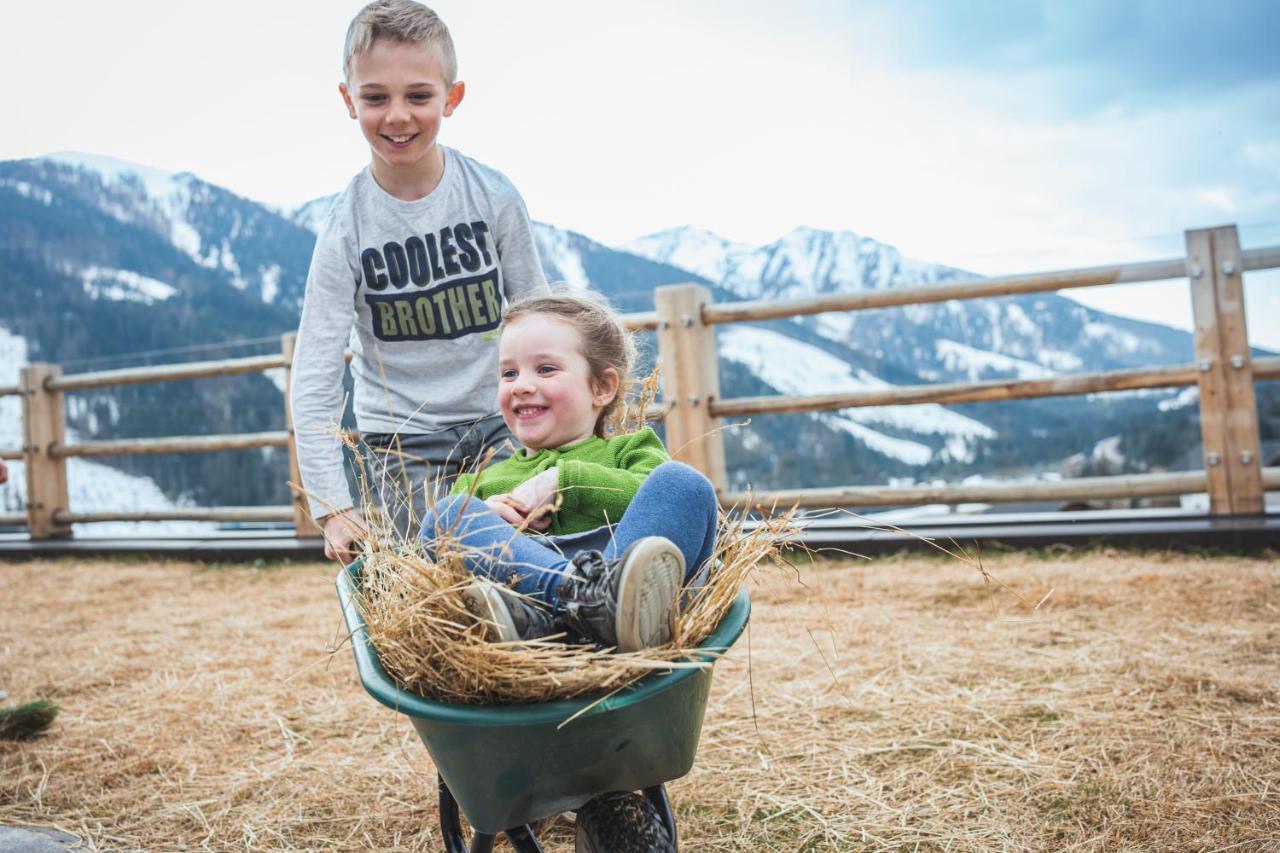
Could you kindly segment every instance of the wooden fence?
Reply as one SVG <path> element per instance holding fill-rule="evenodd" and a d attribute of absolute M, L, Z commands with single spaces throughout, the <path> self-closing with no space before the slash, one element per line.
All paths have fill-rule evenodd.
<path fill-rule="evenodd" d="M 1235 225 L 1186 231 L 1186 257 L 1154 261 L 781 301 L 713 303 L 708 289 L 697 285 L 665 286 L 655 291 L 655 311 L 626 315 L 631 330 L 656 330 L 663 373 L 663 397 L 653 416 L 665 418 L 668 440 L 675 456 L 708 474 L 726 504 L 832 507 L 1119 498 L 1208 492 L 1211 516 L 1263 513 L 1265 490 L 1280 490 L 1280 468 L 1262 468 L 1254 382 L 1280 378 L 1280 357 L 1252 359 L 1246 333 L 1243 272 L 1280 267 L 1280 246 L 1242 251 Z M 1028 380 L 951 383 L 829 394 L 721 399 L 714 332 L 716 324 L 1181 278 L 1189 280 L 1194 319 L 1195 363 Z M 1195 385 L 1198 389 L 1205 465 L 1201 471 L 1086 478 L 1059 481 L 904 487 L 861 486 L 741 493 L 728 490 L 720 418 L 927 403 L 941 404 L 1082 394 Z M 317 535 L 303 496 L 297 494 L 291 506 L 184 509 L 128 513 L 78 513 L 69 506 L 65 460 L 70 457 L 234 450 L 264 447 L 288 447 L 291 481 L 300 481 L 287 397 L 294 335 L 284 334 L 279 355 L 63 375 L 57 365 L 36 363 L 22 368 L 19 386 L 0 387 L 0 395 L 22 395 L 24 439 L 22 448 L 0 449 L 0 458 L 26 461 L 27 513 L 0 516 L 0 524 L 26 525 L 32 539 L 69 536 L 76 522 L 157 520 L 292 521 L 299 535 Z M 64 393 L 121 385 L 253 373 L 277 368 L 285 370 L 285 431 L 248 434 L 66 442 Z"/>

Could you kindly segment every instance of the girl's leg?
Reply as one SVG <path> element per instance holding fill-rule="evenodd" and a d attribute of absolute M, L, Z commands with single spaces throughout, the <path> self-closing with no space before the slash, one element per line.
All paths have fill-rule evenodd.
<path fill-rule="evenodd" d="M 657 467 L 644 481 L 615 530 L 614 537 L 605 552 L 606 559 L 615 559 L 633 542 L 647 536 L 662 536 L 674 543 L 684 555 L 686 567 L 685 582 L 691 580 L 711 557 L 714 549 L 718 516 L 718 502 L 711 482 L 695 469 L 680 462 L 667 462 Z"/>
<path fill-rule="evenodd" d="M 463 547 L 463 560 L 471 573 L 508 585 L 515 579 L 513 589 L 553 607 L 556 602 L 555 592 L 569 562 L 563 555 L 521 534 L 479 499 L 465 495 L 453 495 L 428 508 L 422 526 L 422 542 L 428 554 L 434 556 L 434 546 L 438 537 L 448 534 Z"/>

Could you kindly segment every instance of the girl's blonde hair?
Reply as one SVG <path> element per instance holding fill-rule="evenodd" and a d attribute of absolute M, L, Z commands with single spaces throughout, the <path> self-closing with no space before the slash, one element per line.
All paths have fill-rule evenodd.
<path fill-rule="evenodd" d="M 589 364 L 593 379 L 599 382 L 610 367 L 618 375 L 618 388 L 613 400 L 602 410 L 594 428 L 594 435 L 603 438 L 616 429 L 623 413 L 623 403 L 633 384 L 632 371 L 636 351 L 631 335 L 625 330 L 619 317 L 601 298 L 559 293 L 525 298 L 509 305 L 503 315 L 504 328 L 524 318 L 535 315 L 544 315 L 566 322 L 579 333 L 582 354 Z"/>

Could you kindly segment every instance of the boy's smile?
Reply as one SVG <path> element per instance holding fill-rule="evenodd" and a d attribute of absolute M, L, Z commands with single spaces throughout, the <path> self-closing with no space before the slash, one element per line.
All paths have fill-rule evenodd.
<path fill-rule="evenodd" d="M 443 174 L 443 156 L 435 143 L 444 117 L 451 115 L 462 99 L 465 89 L 461 82 L 450 85 L 444 76 L 437 50 L 429 46 L 381 39 L 375 42 L 368 51 L 353 57 L 348 81 L 339 87 L 350 116 L 358 121 L 371 150 L 373 174 L 379 185 L 396 197 L 411 200 L 423 197 L 434 189 Z"/>

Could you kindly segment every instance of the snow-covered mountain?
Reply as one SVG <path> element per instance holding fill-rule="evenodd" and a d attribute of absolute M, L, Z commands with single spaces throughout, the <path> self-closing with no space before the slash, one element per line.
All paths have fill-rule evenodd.
<path fill-rule="evenodd" d="M 1066 297 L 1051 293 L 1018 297 L 915 305 L 897 309 L 829 314 L 795 322 L 808 324 L 821 336 L 879 357 L 888 357 L 913 365 L 921 379 L 1034 378 L 1062 372 L 1109 369 L 1190 360 L 1191 346 L 1189 335 L 1161 326 L 1112 316 L 1086 307 Z M 705 230 L 685 227 L 665 230 L 627 243 L 621 248 L 654 260 L 688 269 L 746 299 L 781 300 L 973 279 L 978 276 L 956 268 L 904 258 L 896 248 L 848 231 L 833 232 L 801 227 L 762 247 L 735 243 Z"/>
<path fill-rule="evenodd" d="M 172 174 L 87 154 L 0 162 L 0 323 L 27 344 L 32 359 L 66 364 L 72 371 L 144 350 L 161 352 L 158 361 L 273 351 L 280 333 L 296 327 L 315 231 L 334 199 L 327 195 L 284 212 L 239 196 L 187 173 Z M 1190 360 L 1191 338 L 1183 332 L 1105 315 L 1054 293 L 1023 297 L 945 303 L 723 326 L 718 329 L 723 395 L 805 394 L 973 379 L 1024 378 Z M 1196 407 L 1176 407 L 1165 392 L 1093 401 L 1048 400 L 988 405 L 890 407 L 762 418 L 726 433 L 735 485 L 792 486 L 958 476 L 1012 466 L 1049 466 L 1110 436 L 1148 435 L 1139 422 L 1162 409 L 1190 424 Z M 971 277 L 960 269 L 912 260 L 868 236 L 800 228 L 762 247 L 736 243 L 708 231 L 686 227 L 669 229 L 615 248 L 546 223 L 535 223 L 535 236 L 548 279 L 600 291 L 623 311 L 652 310 L 655 286 L 693 281 L 710 287 L 716 301 L 792 299 L 815 295 L 936 283 Z M 88 438 L 281 429 L 284 405 L 271 381 L 255 376 L 198 383 L 169 383 L 69 396 L 69 419 Z M 157 456 L 121 461 L 118 466 L 153 475 L 168 494 L 207 503 L 285 502 L 282 454 L 191 455 L 162 464 Z M 1124 446 L 1125 463 L 1136 468 L 1166 451 Z"/>
<path fill-rule="evenodd" d="M 680 226 L 645 236 L 619 247 L 626 251 L 689 270 L 728 289 L 743 299 L 788 299 L 860 289 L 883 289 L 908 283 L 924 284 L 970 276 L 942 265 L 916 262 L 903 258 L 895 247 L 849 232 L 831 232 L 801 226 L 772 243 L 760 247 L 736 243 L 704 229 Z"/>
<path fill-rule="evenodd" d="M 1027 297 L 914 306 L 870 312 L 822 315 L 755 326 L 737 323 L 718 328 L 719 353 L 727 379 L 726 396 L 743 387 L 744 371 L 757 393 L 809 394 L 935 382 L 1006 378 L 1042 378 L 1062 373 L 1171 362 L 1190 358 L 1190 338 L 1182 332 L 1102 314 L 1055 293 Z M 535 237 L 548 279 L 603 292 L 622 310 L 650 310 L 656 284 L 695 281 L 711 286 L 718 301 L 753 299 L 782 300 L 861 290 L 926 285 L 975 277 L 960 269 L 906 258 L 895 248 L 866 236 L 801 227 L 763 247 L 736 243 L 707 230 L 690 227 L 668 229 L 611 249 L 583 235 L 535 222 Z M 941 405 L 855 409 L 804 416 L 828 435 L 818 443 L 831 443 L 833 434 L 852 436 L 869 453 L 902 474 L 976 461 L 978 447 L 999 440 L 1002 430 L 1027 427 L 1026 417 L 990 416 L 980 409 L 960 414 Z M 307 203 L 292 214 L 301 225 L 314 223 L 314 211 L 327 209 L 332 196 Z M 753 429 L 786 432 L 785 419 L 758 419 Z M 730 448 L 743 439 L 730 431 Z"/>
<path fill-rule="evenodd" d="M 185 173 L 172 174 L 117 160 L 77 154 L 60 154 L 45 158 L 0 162 L 0 323 L 12 337 L 23 339 L 29 359 L 60 364 L 68 371 L 278 352 L 281 333 L 296 326 L 314 235 L 277 212 Z M 255 375 L 197 382 L 170 382 L 68 394 L 68 426 L 86 437 L 103 438 L 263 431 L 283 428 L 284 412 L 279 389 L 266 377 Z M 275 451 L 109 458 L 110 469 L 153 479 L 170 499 L 202 503 L 282 503 L 289 499 L 281 454 Z"/>
<path fill-rule="evenodd" d="M 1066 297 L 1050 293 L 1020 297 L 935 303 L 869 311 L 828 314 L 767 323 L 768 331 L 738 323 L 718 328 L 719 351 L 724 362 L 744 368 L 767 387 L 763 391 L 799 395 L 900 385 L 991 379 L 1033 379 L 1068 373 L 1188 361 L 1193 347 L 1187 333 L 1096 312 Z M 800 227 L 770 243 L 757 246 L 737 243 L 704 229 L 682 227 L 661 231 L 622 245 L 626 251 L 687 270 L 742 299 L 774 301 L 965 280 L 977 277 L 957 268 L 905 258 L 897 249 L 862 235 Z M 937 406 L 856 409 L 801 416 L 853 434 L 862 446 L 922 474 L 959 463 L 968 465 L 1029 433 L 1044 438 L 1063 428 L 1065 399 L 962 408 L 963 412 Z M 1087 409 L 1099 421 L 1114 419 L 1127 406 L 1112 399 L 1074 404 L 1077 415 Z M 1133 414 L 1169 396 L 1164 392 L 1152 392 L 1153 402 L 1140 404 Z"/>
<path fill-rule="evenodd" d="M 148 231 L 171 245 L 198 266 L 218 276 L 234 288 L 256 296 L 262 302 L 297 309 L 302 296 L 310 238 L 290 220 L 265 207 L 187 173 L 172 173 L 110 157 L 61 151 L 43 158 L 6 162 L 0 185 L 48 208 L 89 207 L 123 224 Z M 86 290 L 99 299 L 165 299 L 173 294 L 173 282 L 143 274 L 144 288 L 137 287 L 140 270 L 102 265 L 81 265 L 64 264 L 64 272 L 84 278 Z"/>

